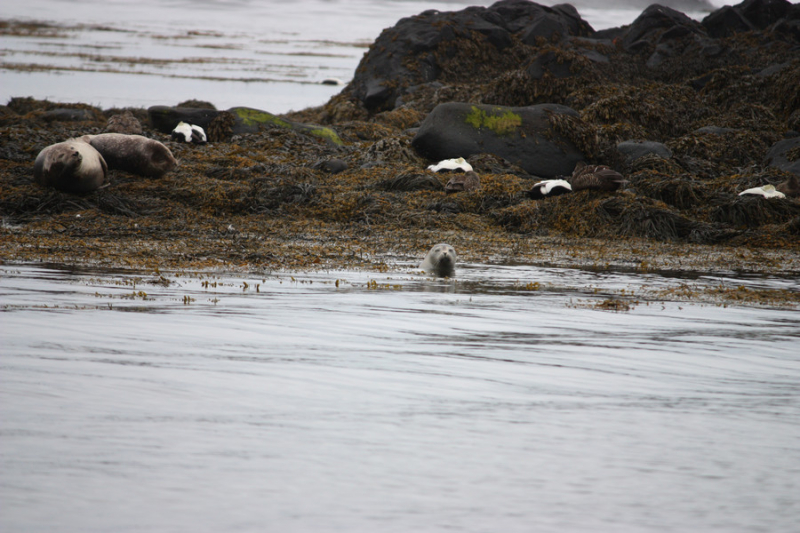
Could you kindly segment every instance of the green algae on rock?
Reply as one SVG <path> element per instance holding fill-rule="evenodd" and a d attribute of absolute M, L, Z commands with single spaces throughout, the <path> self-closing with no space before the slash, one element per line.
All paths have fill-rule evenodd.
<path fill-rule="evenodd" d="M 519 114 L 513 112 L 511 109 L 498 106 L 488 111 L 473 105 L 470 112 L 465 118 L 465 122 L 476 128 L 487 128 L 499 135 L 506 135 L 517 131 L 522 125 L 522 119 Z"/>
<path fill-rule="evenodd" d="M 154 128 L 163 133 L 170 133 L 180 121 L 197 125 L 207 130 L 219 116 L 228 113 L 235 119 L 231 127 L 231 134 L 254 133 L 265 127 L 274 127 L 294 130 L 326 141 L 334 145 L 341 146 L 343 142 L 335 131 L 328 127 L 295 122 L 262 110 L 246 107 L 235 107 L 223 112 L 214 109 L 186 107 L 152 106 L 147 110 L 150 120 Z"/>

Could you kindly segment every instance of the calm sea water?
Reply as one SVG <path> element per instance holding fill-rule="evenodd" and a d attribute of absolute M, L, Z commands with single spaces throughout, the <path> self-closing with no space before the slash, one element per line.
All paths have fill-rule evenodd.
<path fill-rule="evenodd" d="M 321 105 L 342 88 L 319 83 L 327 79 L 349 81 L 364 52 L 384 28 L 393 26 L 399 19 L 430 9 L 453 11 L 472 5 L 491 5 L 492 1 L 352 0 L 27 0 L 4 3 L 0 18 L 24 22 L 40 21 L 59 26 L 55 29 L 27 34 L 24 28 L 0 35 L 0 103 L 16 96 L 29 96 L 59 102 L 84 102 L 104 108 L 173 105 L 191 98 L 209 101 L 221 109 L 237 106 L 248 106 L 279 113 Z M 595 1 L 578 4 L 581 14 L 596 30 L 630 23 L 642 12 L 642 6 L 624 8 L 616 1 L 611 9 Z M 708 13 L 688 12 L 699 20 Z M 543 1 L 548 6 L 559 2 Z"/>
<path fill-rule="evenodd" d="M 445 531 L 482 532 L 647 531 L 796 532 L 800 514 L 800 316 L 797 310 L 694 304 L 656 296 L 683 285 L 696 292 L 723 284 L 800 290 L 800 280 L 718 275 L 673 275 L 494 265 L 462 265 L 455 280 L 435 280 L 413 274 L 411 262 L 395 273 L 333 272 L 233 276 L 138 273 L 24 265 L 0 265 L 0 530 L 33 532 L 184 531 L 374 532 Z M 597 310 L 596 304 L 613 297 L 632 305 L 625 313 Z"/>

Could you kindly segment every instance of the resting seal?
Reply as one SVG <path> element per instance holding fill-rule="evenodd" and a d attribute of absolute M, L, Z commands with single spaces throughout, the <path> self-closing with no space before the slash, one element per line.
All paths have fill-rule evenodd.
<path fill-rule="evenodd" d="M 99 152 L 89 144 L 79 139 L 69 139 L 69 140 L 46 147 L 37 155 L 34 165 L 34 181 L 42 186 L 51 187 L 64 191 L 76 193 L 93 191 L 106 184 L 108 168 L 107 163 Z"/>
<path fill-rule="evenodd" d="M 457 255 L 454 249 L 451 245 L 445 243 L 441 243 L 432 247 L 425 258 L 418 267 L 427 273 L 442 277 L 453 277 L 455 273 L 455 264 L 457 259 Z"/>
<path fill-rule="evenodd" d="M 158 141 L 139 135 L 129 135 L 114 133 L 106 133 L 97 135 L 86 135 L 80 138 L 90 144 L 101 154 L 106 161 L 110 169 L 117 169 L 148 177 L 160 177 L 177 166 L 177 161 L 169 149 Z"/>

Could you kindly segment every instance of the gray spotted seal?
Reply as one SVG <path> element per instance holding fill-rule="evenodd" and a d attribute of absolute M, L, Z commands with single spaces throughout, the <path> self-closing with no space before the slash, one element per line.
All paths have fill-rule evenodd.
<path fill-rule="evenodd" d="M 419 266 L 419 268 L 430 274 L 441 277 L 453 277 L 455 273 L 455 266 L 457 258 L 457 254 L 451 245 L 445 243 L 441 243 L 433 246 Z"/>
<path fill-rule="evenodd" d="M 46 147 L 37 156 L 34 163 L 34 181 L 43 186 L 56 188 L 63 191 L 77 193 L 90 192 L 99 188 L 107 183 L 108 166 L 101 154 L 94 148 L 83 140 L 76 139 L 69 140 Z"/>
<path fill-rule="evenodd" d="M 97 135 L 86 135 L 80 138 L 92 145 L 105 159 L 109 168 L 123 170 L 135 174 L 148 177 L 159 177 L 177 167 L 177 161 L 169 149 L 161 142 L 139 135 L 130 135 L 115 133 L 105 133 Z"/>

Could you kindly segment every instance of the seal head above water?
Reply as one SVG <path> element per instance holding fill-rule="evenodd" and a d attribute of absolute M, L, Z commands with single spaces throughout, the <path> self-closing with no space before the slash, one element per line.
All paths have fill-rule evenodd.
<path fill-rule="evenodd" d="M 107 133 L 96 135 L 86 135 L 80 138 L 90 144 L 101 154 L 108 164 L 108 168 L 123 170 L 135 174 L 148 177 L 159 177 L 177 167 L 177 161 L 169 149 L 161 142 L 139 135 L 130 135 L 114 133 Z"/>
<path fill-rule="evenodd" d="M 108 166 L 101 154 L 89 144 L 79 139 L 71 139 L 46 147 L 38 154 L 34 163 L 34 181 L 42 186 L 51 187 L 67 192 L 80 193 L 90 192 L 99 188 L 107 183 Z"/>
<path fill-rule="evenodd" d="M 444 243 L 434 245 L 419 266 L 419 268 L 430 274 L 440 277 L 453 277 L 455 273 L 455 266 L 457 258 L 457 254 L 451 245 Z"/>

